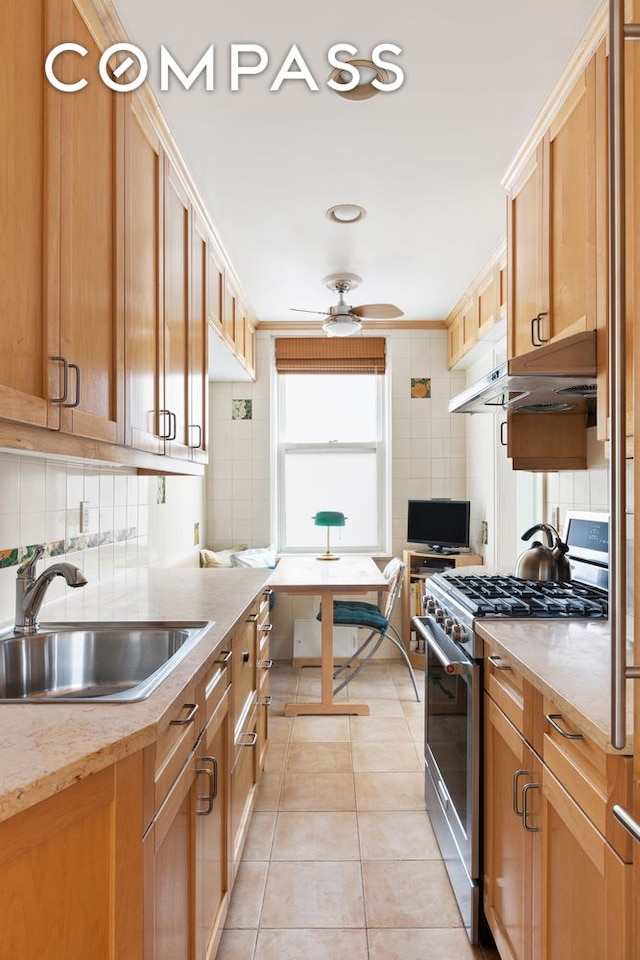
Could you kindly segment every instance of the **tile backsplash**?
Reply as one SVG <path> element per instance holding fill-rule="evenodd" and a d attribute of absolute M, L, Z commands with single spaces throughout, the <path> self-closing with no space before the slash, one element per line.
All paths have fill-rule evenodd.
<path fill-rule="evenodd" d="M 204 523 L 204 481 L 200 478 L 167 476 L 165 503 L 157 503 L 157 477 L 139 476 L 131 469 L 74 460 L 62 460 L 0 451 L 0 623 L 12 622 L 14 613 L 16 566 L 35 544 L 45 543 L 49 556 L 68 560 L 81 568 L 91 583 L 129 567 L 184 565 L 198 565 L 198 550 L 193 543 L 194 523 Z M 49 589 L 48 600 L 61 596 L 67 588 L 62 578 L 56 578 Z M 81 503 L 85 503 L 87 512 L 83 530 L 81 526 Z"/>

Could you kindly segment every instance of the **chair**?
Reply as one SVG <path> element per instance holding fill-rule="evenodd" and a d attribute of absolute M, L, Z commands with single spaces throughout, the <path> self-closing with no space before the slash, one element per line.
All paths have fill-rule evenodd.
<path fill-rule="evenodd" d="M 334 695 L 346 686 L 363 669 L 379 648 L 385 638 L 391 641 L 398 649 L 409 671 L 416 695 L 416 700 L 420 700 L 414 671 L 401 638 L 391 621 L 395 607 L 402 590 L 405 563 L 398 558 L 392 558 L 383 571 L 383 575 L 389 584 L 388 590 L 379 596 L 379 603 L 375 604 L 361 601 L 339 600 L 334 602 L 333 619 L 334 625 L 344 625 L 368 629 L 370 632 L 364 641 L 350 657 L 334 671 L 334 680 L 357 659 L 361 660 L 357 667 L 334 688 Z M 316 617 L 322 621 L 322 607 Z"/>

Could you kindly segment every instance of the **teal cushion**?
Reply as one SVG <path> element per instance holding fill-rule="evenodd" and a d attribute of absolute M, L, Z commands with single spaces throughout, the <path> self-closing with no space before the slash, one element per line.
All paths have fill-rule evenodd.
<path fill-rule="evenodd" d="M 374 604 L 360 601 L 335 601 L 334 606 L 333 623 L 340 625 L 352 625 L 366 627 L 384 632 L 387 628 L 389 622 L 382 614 L 378 606 Z M 315 619 L 322 620 L 322 607 Z"/>

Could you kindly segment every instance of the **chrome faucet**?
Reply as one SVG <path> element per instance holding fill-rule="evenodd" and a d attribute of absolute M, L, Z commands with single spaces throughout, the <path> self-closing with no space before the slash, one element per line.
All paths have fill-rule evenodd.
<path fill-rule="evenodd" d="M 18 567 L 16 585 L 16 599 L 15 632 L 19 634 L 34 634 L 38 628 L 37 617 L 49 584 L 57 576 L 64 577 L 68 585 L 73 588 L 85 586 L 88 581 L 78 568 L 67 562 L 54 563 L 43 571 L 36 580 L 35 571 L 37 562 L 44 554 L 45 550 L 44 545 L 38 545 L 31 556 Z"/>

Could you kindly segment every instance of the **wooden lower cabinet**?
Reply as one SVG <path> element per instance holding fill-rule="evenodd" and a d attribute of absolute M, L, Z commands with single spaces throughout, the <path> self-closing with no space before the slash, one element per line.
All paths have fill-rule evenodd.
<path fill-rule="evenodd" d="M 560 781 L 544 763 L 489 695 L 485 695 L 484 894 L 484 911 L 502 960 L 559 960 L 576 957 L 586 960 L 631 960 L 631 864 L 625 863 Z"/>
<path fill-rule="evenodd" d="M 143 948 L 142 855 L 140 840 L 142 829 L 142 761 L 139 753 L 93 775 L 0 824 L 0 870 L 2 894 L 0 898 L 1 954 L 4 960 L 43 958 L 50 960 L 140 960 Z"/>

